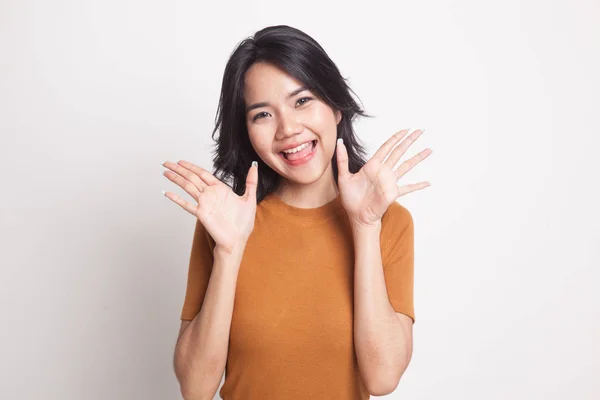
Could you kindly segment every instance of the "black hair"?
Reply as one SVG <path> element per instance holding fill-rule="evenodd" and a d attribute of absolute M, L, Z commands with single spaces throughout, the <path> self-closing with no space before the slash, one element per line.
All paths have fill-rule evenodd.
<path fill-rule="evenodd" d="M 321 46 L 312 37 L 297 29 L 283 24 L 264 28 L 256 32 L 253 37 L 246 38 L 237 45 L 226 64 L 212 138 L 215 142 L 214 173 L 216 177 L 230 186 L 235 193 L 241 196 L 245 191 L 245 183 L 251 162 L 255 160 L 259 163 L 257 202 L 261 201 L 268 194 L 276 190 L 280 184 L 281 176 L 262 161 L 252 147 L 247 130 L 244 97 L 244 85 L 245 73 L 256 62 L 266 62 L 283 70 L 306 86 L 309 90 L 334 110 L 341 112 L 342 118 L 337 127 L 337 138 L 342 137 L 347 150 L 349 171 L 356 174 L 366 162 L 366 152 L 355 133 L 352 124 L 356 116 L 369 117 L 351 95 L 352 90 L 341 75 L 340 71 Z M 334 178 L 337 185 L 337 166 L 335 151 L 332 161 Z M 219 137 L 215 141 L 215 134 L 219 130 Z"/>

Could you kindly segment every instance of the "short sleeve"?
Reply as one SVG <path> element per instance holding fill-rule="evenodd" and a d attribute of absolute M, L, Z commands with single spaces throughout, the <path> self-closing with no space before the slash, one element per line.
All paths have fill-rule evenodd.
<path fill-rule="evenodd" d="M 406 208 L 395 201 L 390 206 L 382 218 L 381 242 L 382 260 L 387 291 L 390 302 L 394 310 L 410 317 L 415 323 L 414 300 L 414 227 L 412 216 Z"/>
<path fill-rule="evenodd" d="M 198 219 L 196 222 L 192 243 L 188 272 L 186 293 L 180 319 L 183 320 L 192 320 L 198 314 L 201 309 L 204 298 L 212 271 L 213 261 L 213 250 L 215 245 L 214 241 Z"/>

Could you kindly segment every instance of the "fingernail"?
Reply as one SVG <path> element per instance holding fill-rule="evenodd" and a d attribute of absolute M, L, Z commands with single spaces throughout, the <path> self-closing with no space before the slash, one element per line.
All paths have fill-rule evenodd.
<path fill-rule="evenodd" d="M 166 191 L 164 190 L 163 190 L 160 192 L 164 195 L 166 195 Z"/>
<path fill-rule="evenodd" d="M 343 138 L 338 138 L 337 141 L 338 146 L 339 144 L 343 144 Z"/>
<path fill-rule="evenodd" d="M 258 164 L 257 161 L 253 161 L 252 163 L 252 167 L 257 167 Z"/>
<path fill-rule="evenodd" d="M 161 161 L 161 165 L 165 166 L 164 165 L 164 162 L 166 161 Z"/>

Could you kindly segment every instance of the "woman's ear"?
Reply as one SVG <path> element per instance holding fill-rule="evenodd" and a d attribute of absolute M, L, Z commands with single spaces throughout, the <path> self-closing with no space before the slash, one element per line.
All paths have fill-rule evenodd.
<path fill-rule="evenodd" d="M 342 118 L 342 114 L 341 111 L 337 110 L 335 112 L 336 121 L 336 125 L 338 125 L 340 122 Z"/>

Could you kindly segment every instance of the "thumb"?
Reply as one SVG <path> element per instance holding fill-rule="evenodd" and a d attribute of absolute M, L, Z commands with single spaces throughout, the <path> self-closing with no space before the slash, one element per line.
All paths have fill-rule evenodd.
<path fill-rule="evenodd" d="M 338 173 L 338 177 L 346 176 L 349 172 L 348 167 L 348 156 L 345 145 L 343 143 L 343 139 L 338 137 L 336 149 Z"/>
<path fill-rule="evenodd" d="M 255 161 L 253 161 L 248 173 L 246 180 L 245 191 L 244 196 L 248 199 L 252 199 L 256 200 L 256 195 L 258 180 L 258 163 Z"/>

